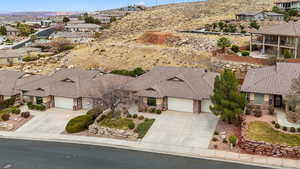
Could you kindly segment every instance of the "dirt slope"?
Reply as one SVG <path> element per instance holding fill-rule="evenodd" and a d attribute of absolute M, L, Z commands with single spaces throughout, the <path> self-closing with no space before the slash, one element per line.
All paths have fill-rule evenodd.
<path fill-rule="evenodd" d="M 193 67 L 204 67 L 208 65 L 211 56 L 210 51 L 216 49 L 215 42 L 220 37 L 179 33 L 175 31 L 182 30 L 195 29 L 216 21 L 227 19 L 234 19 L 235 12 L 269 9 L 272 7 L 275 0 L 209 0 L 205 2 L 183 3 L 160 6 L 148 9 L 145 11 L 132 14 L 114 23 L 109 30 L 105 31 L 101 40 L 75 49 L 67 56 L 69 66 L 71 65 L 88 68 L 95 67 L 108 71 L 115 69 L 131 69 L 140 66 L 148 69 L 156 65 L 190 66 Z M 147 34 L 150 31 L 162 32 L 170 36 L 174 36 L 171 41 L 171 45 L 168 40 L 167 43 L 144 43 L 140 38 L 144 39 L 146 33 L 146 40 L 165 42 L 156 34 L 152 37 Z M 231 40 L 240 45 L 245 43 L 248 39 L 242 38 L 230 37 Z"/>

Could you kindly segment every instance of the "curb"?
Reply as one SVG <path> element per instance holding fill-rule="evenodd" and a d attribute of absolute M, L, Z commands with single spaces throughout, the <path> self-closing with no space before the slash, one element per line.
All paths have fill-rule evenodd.
<path fill-rule="evenodd" d="M 67 139 L 50 139 L 36 138 L 28 137 L 8 136 L 0 135 L 0 138 L 7 139 L 27 140 L 38 141 L 52 142 L 59 143 L 67 143 L 71 144 L 88 145 L 98 146 L 114 148 L 126 150 L 139 151 L 169 155 L 176 156 L 194 158 L 209 160 L 224 162 L 228 162 L 233 163 L 246 165 L 253 166 L 274 168 L 278 169 L 282 169 L 282 167 L 289 169 L 294 169 L 294 168 L 276 165 L 265 164 L 261 163 L 251 162 L 246 162 L 228 158 L 224 157 L 223 158 L 219 157 L 212 156 L 208 156 L 192 153 L 191 154 L 166 151 L 157 150 L 145 148 L 140 148 L 132 146 L 127 146 L 114 144 L 100 143 L 99 143 L 88 141 L 71 140 Z"/>

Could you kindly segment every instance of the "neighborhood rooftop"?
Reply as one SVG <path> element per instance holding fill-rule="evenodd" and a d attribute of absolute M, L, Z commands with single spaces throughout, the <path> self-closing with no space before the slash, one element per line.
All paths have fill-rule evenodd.
<path fill-rule="evenodd" d="M 267 26 L 263 27 L 258 30 L 252 30 L 251 33 L 258 34 L 278 35 L 289 36 L 300 36 L 300 24 L 298 23 L 293 22 L 289 22 L 287 23 L 283 23 L 271 26 Z"/>
<path fill-rule="evenodd" d="M 256 69 L 249 70 L 245 78 L 244 82 L 242 86 L 241 91 L 245 92 L 262 93 L 281 95 L 287 95 L 288 93 L 293 79 L 298 77 L 300 74 L 300 64 L 298 63 L 277 63 L 277 65 L 276 66 L 272 66 Z"/>

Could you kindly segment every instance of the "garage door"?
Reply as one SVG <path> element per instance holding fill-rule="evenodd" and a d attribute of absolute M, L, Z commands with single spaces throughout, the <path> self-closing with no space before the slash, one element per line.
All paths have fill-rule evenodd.
<path fill-rule="evenodd" d="M 211 112 L 210 107 L 211 106 L 213 105 L 211 101 L 212 100 L 202 100 L 201 103 L 201 112 L 206 112 L 207 113 Z"/>
<path fill-rule="evenodd" d="M 169 110 L 185 112 L 193 112 L 193 100 L 186 99 L 172 98 L 168 98 L 168 108 Z"/>
<path fill-rule="evenodd" d="M 54 96 L 55 103 L 55 107 L 58 108 L 69 109 L 73 109 L 74 104 L 73 99 L 73 98 L 56 97 L 55 98 Z"/>
<path fill-rule="evenodd" d="M 93 100 L 88 98 L 83 98 L 83 103 L 82 101 L 83 107 L 83 109 L 85 109 L 89 110 L 93 108 Z"/>

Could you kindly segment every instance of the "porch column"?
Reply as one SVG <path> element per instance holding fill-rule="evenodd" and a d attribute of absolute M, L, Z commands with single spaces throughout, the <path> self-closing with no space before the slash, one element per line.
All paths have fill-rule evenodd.
<path fill-rule="evenodd" d="M 281 56 L 280 55 L 280 36 L 278 36 L 278 40 L 277 49 L 277 57 Z"/>
<path fill-rule="evenodd" d="M 250 54 L 252 51 L 252 33 L 250 33 Z"/>
<path fill-rule="evenodd" d="M 296 60 L 298 53 L 298 47 L 299 39 L 300 38 L 296 37 L 295 47 L 295 51 L 294 49 L 295 53 L 294 54 Z"/>
<path fill-rule="evenodd" d="M 265 35 L 263 35 L 263 41 L 262 48 L 263 46 L 262 53 L 263 54 L 265 54 Z"/>

